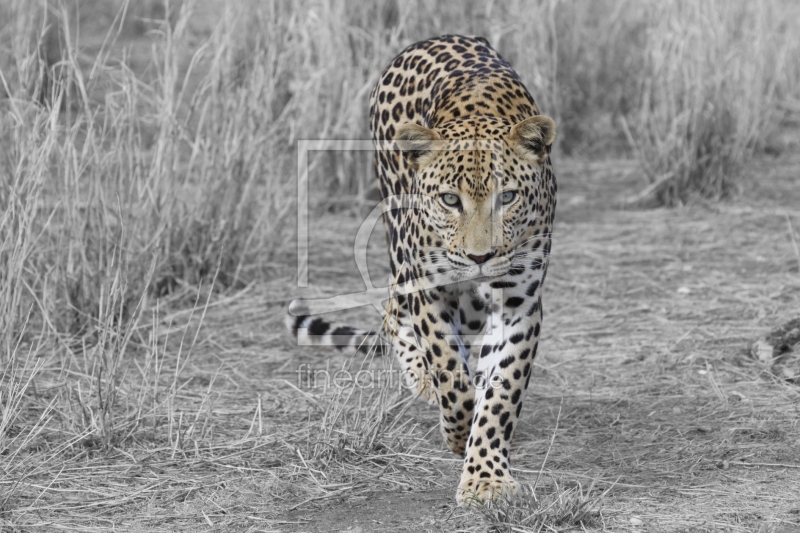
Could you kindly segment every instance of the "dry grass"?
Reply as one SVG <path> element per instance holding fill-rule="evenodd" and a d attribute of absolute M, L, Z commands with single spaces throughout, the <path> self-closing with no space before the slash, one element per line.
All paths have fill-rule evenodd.
<path fill-rule="evenodd" d="M 389 362 L 314 353 L 292 346 L 280 324 L 293 287 L 294 143 L 299 138 L 364 138 L 367 90 L 389 57 L 410 41 L 447 31 L 486 34 L 518 68 L 544 107 L 563 124 L 564 151 L 608 155 L 622 139 L 614 117 L 625 116 L 632 135 L 655 180 L 675 161 L 702 145 L 718 168 L 735 167 L 750 157 L 767 129 L 794 110 L 798 66 L 779 55 L 755 66 L 735 49 L 737 87 L 705 75 L 692 128 L 712 97 L 721 105 L 769 89 L 775 97 L 741 116 L 773 117 L 710 142 L 719 120 L 678 146 L 653 123 L 715 60 L 713 54 L 737 39 L 720 30 L 714 47 L 674 78 L 675 100 L 641 90 L 643 76 L 658 80 L 657 51 L 679 59 L 669 21 L 690 32 L 692 16 L 717 16 L 722 27 L 739 24 L 741 13 L 667 4 L 664 25 L 644 33 L 652 4 L 594 2 L 587 8 L 555 2 L 465 2 L 459 10 L 436 2 L 283 2 L 235 3 L 221 13 L 209 2 L 83 2 L 80 26 L 71 3 L 0 2 L 0 295 L 0 528 L 4 531 L 96 530 L 159 531 L 329 531 L 331 524 L 344 528 L 447 531 L 597 529 L 653 529 L 789 527 L 797 525 L 797 389 L 747 355 L 748 343 L 795 316 L 800 285 L 796 161 L 759 159 L 764 174 L 748 182 L 753 193 L 736 203 L 644 212 L 612 211 L 607 207 L 645 187 L 631 162 L 593 163 L 556 159 L 563 191 L 547 299 L 544 353 L 517 438 L 514 468 L 528 496 L 476 512 L 452 507 L 460 461 L 444 452 L 430 408 L 412 403 L 394 387 L 307 389 L 298 384 L 298 365 L 380 369 Z M 332 215 L 319 208 L 312 223 L 311 294 L 360 286 L 349 249 L 360 219 L 348 212 Z M 345 205 L 372 186 L 368 161 L 357 153 L 338 159 L 315 157 L 312 178 L 320 207 Z M 772 27 L 778 4 L 766 5 L 742 32 Z M 380 244 L 372 250 L 378 273 L 386 274 Z M 789 56 L 794 40 L 769 45 Z M 781 24 L 770 36 L 779 40 L 791 29 Z M 636 98 L 650 93 L 648 107 Z"/>
<path fill-rule="evenodd" d="M 780 104 L 798 96 L 798 80 L 793 66 L 800 51 L 800 42 L 787 22 L 800 16 L 797 6 L 779 2 L 712 1 L 704 2 L 674 1 L 652 8 L 644 48 L 638 110 L 622 119 L 630 143 L 652 183 L 635 198 L 670 205 L 683 203 L 697 196 L 714 199 L 741 192 L 743 171 L 758 148 L 763 148 L 770 133 L 778 129 L 784 116 Z"/>
<path fill-rule="evenodd" d="M 521 492 L 513 498 L 506 498 L 492 504 L 480 507 L 480 511 L 487 523 L 487 530 L 492 533 L 512 533 L 578 529 L 594 529 L 603 527 L 601 514 L 593 510 L 605 494 L 593 495 L 593 486 L 588 487 L 585 493 L 580 483 L 573 487 L 566 489 L 561 488 L 558 481 L 554 480 L 553 486 L 544 497 L 537 497 L 534 489 L 524 485 Z"/>
<path fill-rule="evenodd" d="M 18 320 L 37 299 L 36 316 L 45 316 L 57 331 L 78 334 L 93 331 L 103 288 L 119 277 L 123 282 L 122 305 L 128 312 L 144 292 L 158 297 L 211 277 L 218 267 L 224 286 L 241 286 L 272 259 L 271 246 L 283 233 L 289 205 L 270 193 L 280 189 L 284 169 L 272 161 L 285 142 L 272 108 L 258 102 L 279 100 L 274 79 L 265 72 L 285 68 L 281 57 L 267 57 L 264 45 L 253 48 L 254 64 L 244 73 L 237 73 L 238 55 L 246 44 L 235 37 L 243 16 L 230 9 L 199 48 L 186 51 L 196 37 L 190 29 L 191 4 L 184 4 L 173 23 L 153 20 L 145 48 L 154 43 L 144 72 L 134 72 L 115 44 L 125 28 L 126 2 L 111 12 L 113 21 L 104 40 L 94 46 L 94 56 L 73 45 L 74 16 L 57 10 L 40 12 L 36 3 L 14 2 L 5 6 L 19 27 L 5 26 L 4 38 L 13 53 L 2 58 L 4 84 L 8 97 L 3 100 L 5 157 L 0 162 L 5 181 L 0 196 L 5 211 L 2 221 L 4 276 L 2 290 L 7 291 L 1 321 L 4 331 L 17 332 Z M 47 29 L 56 21 L 62 57 L 50 66 L 43 50 L 56 30 Z"/>

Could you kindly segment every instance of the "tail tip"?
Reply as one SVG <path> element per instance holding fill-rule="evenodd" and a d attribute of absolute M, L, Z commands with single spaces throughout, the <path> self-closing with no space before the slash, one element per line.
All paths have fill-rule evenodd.
<path fill-rule="evenodd" d="M 304 317 L 310 315 L 310 309 L 306 300 L 298 299 L 291 301 L 288 310 L 289 314 L 295 317 Z"/>

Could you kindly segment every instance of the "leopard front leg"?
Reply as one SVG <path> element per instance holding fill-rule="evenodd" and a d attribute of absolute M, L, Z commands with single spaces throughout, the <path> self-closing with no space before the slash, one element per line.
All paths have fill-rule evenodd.
<path fill-rule="evenodd" d="M 402 384 L 417 393 L 425 402 L 431 405 L 438 404 L 437 395 L 432 383 L 425 354 L 427 342 L 418 338 L 414 333 L 413 324 L 410 319 L 406 295 L 397 295 L 395 300 L 388 305 L 386 317 L 384 321 L 384 330 L 386 335 L 391 341 L 393 354 L 400 364 Z"/>
<path fill-rule="evenodd" d="M 439 288 L 433 288 L 408 294 L 408 307 L 414 332 L 418 338 L 423 339 L 420 343 L 424 351 L 424 362 L 439 405 L 440 413 L 440 431 L 450 450 L 460 455 L 465 452 L 474 406 L 474 393 L 467 362 L 467 353 L 464 345 L 451 339 L 457 339 L 458 319 L 458 299 Z"/>
<path fill-rule="evenodd" d="M 537 349 L 542 317 L 538 283 L 534 281 L 536 288 L 527 295 L 525 290 L 518 291 L 505 289 L 502 296 L 504 304 L 495 307 L 491 315 L 476 369 L 475 410 L 464 464 L 456 498 L 459 505 L 470 505 L 477 502 L 496 499 L 504 494 L 515 494 L 519 487 L 510 472 L 510 444 L 522 407 L 523 396 L 529 381 Z"/>

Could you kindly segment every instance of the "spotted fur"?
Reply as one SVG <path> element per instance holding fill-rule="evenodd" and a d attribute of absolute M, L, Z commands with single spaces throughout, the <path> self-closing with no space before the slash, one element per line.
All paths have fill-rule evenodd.
<path fill-rule="evenodd" d="M 459 504 L 491 499 L 518 490 L 510 471 L 510 447 L 537 351 L 542 319 L 542 288 L 547 271 L 556 201 L 556 184 L 548 152 L 556 134 L 554 121 L 539 114 L 533 99 L 511 66 L 482 38 L 450 35 L 419 42 L 403 50 L 382 73 L 370 97 L 371 128 L 376 147 L 375 166 L 381 193 L 390 210 L 383 216 L 395 289 L 384 331 L 404 371 L 414 377 L 419 395 L 439 406 L 441 433 L 450 450 L 466 457 L 456 495 Z M 323 328 L 310 317 L 300 317 L 295 324 Z M 470 345 L 476 345 L 477 362 L 470 363 Z"/>

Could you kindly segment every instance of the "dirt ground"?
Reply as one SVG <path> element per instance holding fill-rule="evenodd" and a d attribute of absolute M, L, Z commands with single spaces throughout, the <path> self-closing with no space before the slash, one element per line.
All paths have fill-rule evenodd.
<path fill-rule="evenodd" d="M 597 530 L 622 531 L 800 531 L 800 389 L 751 355 L 752 343 L 800 314 L 800 258 L 789 231 L 800 243 L 800 158 L 759 161 L 766 172 L 752 175 L 747 194 L 734 201 L 675 209 L 637 210 L 618 208 L 618 201 L 643 185 L 632 163 L 556 162 L 560 187 L 555 240 L 544 297 L 545 317 L 541 349 L 514 442 L 513 469 L 529 500 L 494 510 L 464 510 L 453 505 L 461 461 L 447 452 L 438 435 L 436 409 L 412 401 L 398 390 L 311 388 L 299 378 L 298 368 L 361 368 L 363 357 L 295 345 L 281 325 L 288 302 L 300 294 L 331 295 L 364 288 L 353 262 L 352 245 L 360 220 L 355 210 L 314 214 L 308 290 L 296 289 L 291 275 L 212 302 L 172 398 L 168 426 L 139 429 L 125 445 L 105 453 L 87 444 L 34 471 L 17 490 L 14 512 L 0 517 L 0 531 L 216 531 L 359 532 Z M 183 327 L 192 337 L 202 314 L 176 310 L 160 322 L 172 324 L 174 344 Z M 592 507 L 582 524 L 568 517 L 577 504 Z M 351 317 L 374 326 L 376 313 L 361 309 Z M 370 256 L 380 263 L 382 233 L 377 230 Z M 783 362 L 800 373 L 800 356 L 796 352 Z M 384 368 L 387 362 L 374 360 L 366 368 Z M 537 509 L 544 522 L 526 521 Z M 167 372 L 178 364 L 167 359 Z"/>

